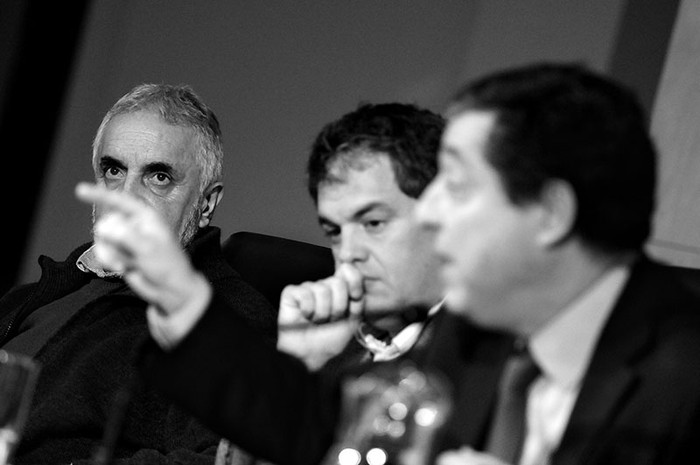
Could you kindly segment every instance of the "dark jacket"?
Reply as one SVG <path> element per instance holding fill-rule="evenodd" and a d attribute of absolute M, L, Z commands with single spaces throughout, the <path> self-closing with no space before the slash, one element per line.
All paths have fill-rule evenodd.
<path fill-rule="evenodd" d="M 697 290 L 686 285 L 687 276 L 681 270 L 642 259 L 635 266 L 601 334 L 584 377 L 578 397 L 558 448 L 551 458 L 551 465 L 606 464 L 632 464 L 639 465 L 700 463 L 700 365 L 700 300 Z M 448 375 L 457 389 L 455 414 L 447 429 L 443 447 L 447 449 L 469 443 L 478 449 L 483 446 L 495 398 L 497 383 L 510 348 L 496 337 L 488 337 L 473 345 L 460 342 L 460 323 L 446 321 L 441 331 L 443 335 L 429 362 Z"/>
<path fill-rule="evenodd" d="M 673 268 L 643 260 L 637 264 L 602 333 L 560 445 L 552 459 L 552 465 L 653 464 L 700 463 L 700 356 L 700 297 L 686 286 Z M 332 442 L 340 408 L 338 378 L 309 373 L 301 362 L 256 343 L 249 331 L 245 331 L 217 300 L 191 334 L 172 352 L 164 353 L 151 343 L 143 363 L 145 377 L 178 404 L 185 406 L 214 429 L 250 452 L 280 464 L 318 464 Z M 431 338 L 433 344 L 423 362 L 446 375 L 454 392 L 454 411 L 438 448 L 445 450 L 467 445 L 482 448 L 500 373 L 511 343 L 507 336 L 479 331 L 454 316 L 445 315 Z M 228 357 L 214 360 L 206 355 L 224 347 Z"/>
<path fill-rule="evenodd" d="M 134 363 L 148 334 L 145 316 L 146 304 L 123 283 L 120 288 L 91 302 L 54 333 L 35 357 L 42 367 L 32 406 L 14 463 L 87 463 L 102 440 L 107 423 L 116 419 L 113 411 L 117 394 L 129 386 L 130 399 L 114 454 L 118 463 L 166 464 L 173 463 L 212 464 L 220 437 L 163 398 L 151 388 L 144 386 L 135 374 Z M 250 287 L 224 260 L 220 248 L 220 230 L 210 226 L 202 231 L 188 249 L 195 266 L 204 272 L 229 310 L 256 329 L 257 343 L 272 344 L 276 336 L 276 314 L 264 297 Z M 76 260 L 91 244 L 85 244 L 72 252 L 65 262 L 56 262 L 44 256 L 39 259 L 43 274 L 38 282 L 13 289 L 0 301 L 0 332 L 3 343 L 14 335 L 22 320 L 38 308 L 79 288 L 89 281 L 91 275 L 81 272 L 75 265 Z M 209 353 L 208 357 L 217 358 L 217 353 Z"/>

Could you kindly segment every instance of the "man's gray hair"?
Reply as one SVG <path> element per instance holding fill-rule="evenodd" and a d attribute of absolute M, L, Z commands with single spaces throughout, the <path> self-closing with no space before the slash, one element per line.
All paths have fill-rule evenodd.
<path fill-rule="evenodd" d="M 104 117 L 93 141 L 93 168 L 97 162 L 97 153 L 100 146 L 105 128 L 115 116 L 145 110 L 158 113 L 165 122 L 172 125 L 192 128 L 196 134 L 198 149 L 196 153 L 197 163 L 201 171 L 200 193 L 204 192 L 208 186 L 215 182 L 222 181 L 223 173 L 223 142 L 218 120 L 215 114 L 189 86 L 182 84 L 178 85 L 145 83 L 135 87 L 117 101 Z"/>

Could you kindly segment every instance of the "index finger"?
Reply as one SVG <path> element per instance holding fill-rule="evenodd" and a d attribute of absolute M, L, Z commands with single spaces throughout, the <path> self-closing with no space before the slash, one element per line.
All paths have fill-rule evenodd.
<path fill-rule="evenodd" d="M 348 305 L 349 313 L 354 316 L 359 316 L 363 314 L 365 305 L 364 298 L 365 293 L 362 274 L 357 268 L 348 263 L 344 263 L 337 267 L 334 276 L 339 277 L 346 283 L 349 300 Z"/>
<path fill-rule="evenodd" d="M 75 193 L 77 198 L 87 203 L 91 203 L 105 207 L 110 210 L 116 210 L 127 215 L 134 215 L 144 208 L 142 203 L 126 194 L 116 191 L 112 191 L 98 185 L 86 182 L 81 182 L 76 185 Z"/>
<path fill-rule="evenodd" d="M 356 301 L 362 299 L 364 292 L 363 277 L 360 271 L 355 267 L 347 263 L 343 263 L 338 266 L 335 271 L 334 276 L 339 277 L 345 281 L 350 299 Z"/>

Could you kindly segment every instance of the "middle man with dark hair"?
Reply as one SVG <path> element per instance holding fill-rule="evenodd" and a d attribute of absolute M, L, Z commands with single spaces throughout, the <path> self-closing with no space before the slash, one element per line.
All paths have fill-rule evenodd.
<path fill-rule="evenodd" d="M 313 142 L 307 166 L 307 187 L 317 209 L 319 223 L 329 241 L 335 260 L 335 274 L 322 280 L 287 286 L 281 296 L 278 321 L 279 325 L 278 349 L 300 358 L 310 370 L 321 370 L 330 378 L 340 377 L 345 370 L 366 363 L 394 360 L 428 338 L 429 321 L 441 308 L 443 297 L 437 269 L 438 265 L 429 234 L 415 222 L 413 212 L 418 198 L 437 172 L 437 155 L 444 124 L 443 117 L 409 103 L 364 104 L 324 126 Z M 224 439 L 219 447 L 217 465 L 239 465 L 261 463 Z"/>
<path fill-rule="evenodd" d="M 357 109 L 326 125 L 314 140 L 307 168 L 309 192 L 317 208 L 319 224 L 330 241 L 336 265 L 336 274 L 323 280 L 286 287 L 282 294 L 278 321 L 280 326 L 278 348 L 304 360 L 310 369 L 318 369 L 331 359 L 329 369 L 355 362 L 391 360 L 405 353 L 419 338 L 429 317 L 438 311 L 442 297 L 437 270 L 438 262 L 431 246 L 432 241 L 425 229 L 418 226 L 412 214 L 418 197 L 437 172 L 436 158 L 444 122 L 441 116 L 409 104 L 361 104 Z M 284 331 L 289 326 L 296 326 L 310 322 L 309 331 Z M 331 325 L 313 325 L 343 319 Z M 361 314 L 364 318 L 346 318 Z"/>

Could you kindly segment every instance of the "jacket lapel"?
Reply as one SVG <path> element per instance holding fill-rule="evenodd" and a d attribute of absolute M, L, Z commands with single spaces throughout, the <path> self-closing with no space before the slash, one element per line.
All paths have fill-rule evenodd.
<path fill-rule="evenodd" d="M 655 310 L 667 304 L 665 296 L 674 295 L 665 290 L 668 284 L 662 273 L 656 272 L 657 268 L 645 260 L 634 266 L 629 281 L 614 308 L 602 333 L 587 371 L 577 400 L 559 447 L 552 459 L 552 465 L 567 465 L 585 463 L 604 434 L 613 426 L 617 414 L 629 400 L 638 380 L 637 365 L 652 346 Z"/>

